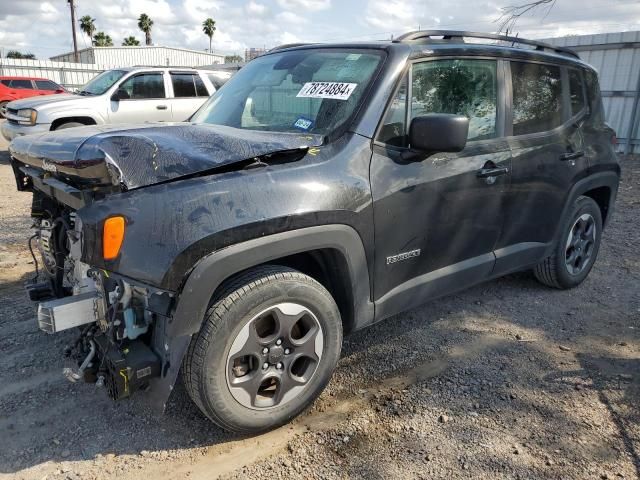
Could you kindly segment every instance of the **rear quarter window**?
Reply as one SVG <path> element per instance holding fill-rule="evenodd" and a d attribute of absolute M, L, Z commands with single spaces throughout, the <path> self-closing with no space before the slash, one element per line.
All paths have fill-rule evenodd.
<path fill-rule="evenodd" d="M 598 123 L 604 123 L 604 112 L 597 74 L 593 71 L 589 70 L 584 70 L 584 75 L 586 87 L 588 103 L 590 111 L 591 121 Z"/>
<path fill-rule="evenodd" d="M 521 62 L 511 62 L 511 72 L 513 97 L 512 101 L 513 121 L 513 135 L 523 135 L 548 131 L 560 126 L 563 122 L 561 70 L 559 66 Z"/>
<path fill-rule="evenodd" d="M 586 105 L 586 98 L 585 100 L 582 78 L 579 71 L 570 68 L 568 72 L 569 84 L 569 88 L 571 111 L 572 116 L 576 115 L 584 109 Z"/>

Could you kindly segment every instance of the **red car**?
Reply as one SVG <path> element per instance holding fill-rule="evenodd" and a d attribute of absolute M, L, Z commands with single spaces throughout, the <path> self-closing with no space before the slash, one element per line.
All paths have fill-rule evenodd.
<path fill-rule="evenodd" d="M 50 80 L 41 78 L 0 76 L 0 118 L 4 118 L 7 104 L 12 101 L 34 96 L 39 95 L 47 95 L 67 92 L 62 86 Z"/>

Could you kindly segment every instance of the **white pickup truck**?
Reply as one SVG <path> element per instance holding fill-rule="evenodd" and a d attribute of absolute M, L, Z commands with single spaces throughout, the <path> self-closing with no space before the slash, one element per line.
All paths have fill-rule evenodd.
<path fill-rule="evenodd" d="M 187 120 L 226 79 L 220 72 L 177 67 L 132 67 L 109 70 L 100 74 L 75 93 L 37 97 L 14 101 L 7 105 L 6 120 L 2 125 L 2 135 L 10 141 L 17 136 L 32 134 L 84 125 L 139 123 L 154 121 L 178 122 Z"/>

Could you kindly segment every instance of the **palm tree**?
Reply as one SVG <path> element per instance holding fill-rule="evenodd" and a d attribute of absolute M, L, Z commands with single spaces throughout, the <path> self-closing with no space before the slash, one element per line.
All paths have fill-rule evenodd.
<path fill-rule="evenodd" d="M 81 30 L 88 36 L 92 43 L 93 36 L 96 29 L 95 23 L 95 19 L 88 15 L 84 15 L 86 16 L 81 17 L 79 21 Z"/>
<path fill-rule="evenodd" d="M 209 38 L 209 52 L 213 51 L 212 50 L 212 38 L 216 30 L 215 22 L 212 18 L 208 18 L 202 23 L 203 31 Z"/>
<path fill-rule="evenodd" d="M 124 39 L 122 43 L 122 46 L 139 46 L 140 44 L 140 42 L 133 36 L 129 36 Z"/>
<path fill-rule="evenodd" d="M 145 42 L 147 46 L 152 45 L 151 30 L 154 23 L 146 13 L 142 13 L 138 20 L 138 26 L 145 34 Z"/>
<path fill-rule="evenodd" d="M 97 47 L 106 47 L 113 46 L 113 42 L 110 36 L 101 31 L 96 33 L 93 38 L 93 44 Z"/>

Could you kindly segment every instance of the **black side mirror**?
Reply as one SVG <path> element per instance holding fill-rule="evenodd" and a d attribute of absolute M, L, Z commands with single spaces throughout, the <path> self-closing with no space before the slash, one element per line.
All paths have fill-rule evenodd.
<path fill-rule="evenodd" d="M 465 148 L 467 140 L 469 125 L 469 121 L 467 117 L 461 115 L 447 114 L 429 114 L 427 115 L 415 117 L 411 122 L 409 130 L 409 140 L 411 149 L 426 152 L 460 152 Z"/>
<path fill-rule="evenodd" d="M 129 99 L 130 97 L 127 91 L 123 89 L 118 89 L 111 97 L 112 102 L 113 101 L 117 101 Z"/>

